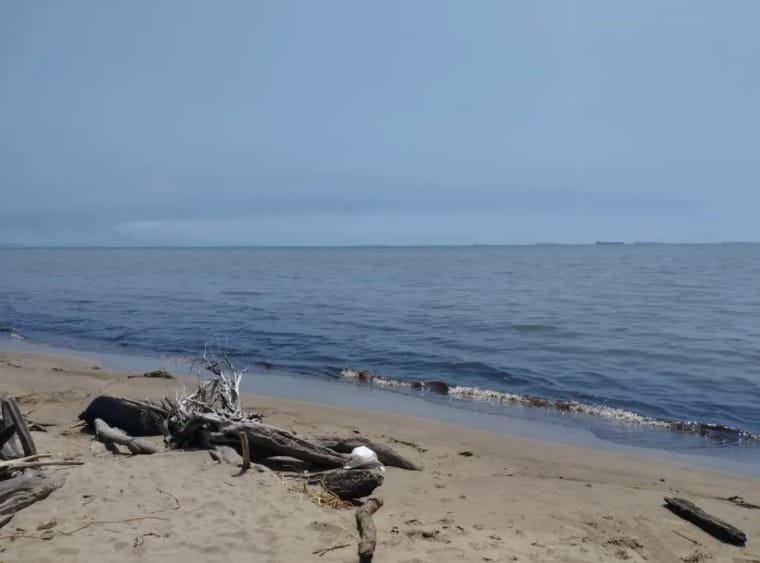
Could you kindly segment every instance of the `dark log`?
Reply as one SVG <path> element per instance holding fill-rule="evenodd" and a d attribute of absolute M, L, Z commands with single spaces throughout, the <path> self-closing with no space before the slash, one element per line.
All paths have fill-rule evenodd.
<path fill-rule="evenodd" d="M 372 561 L 377 541 L 376 536 L 376 529 L 372 517 L 373 514 L 383 506 L 382 498 L 372 497 L 365 502 L 362 506 L 357 509 L 356 516 L 357 527 L 360 535 L 360 541 L 358 545 L 358 552 L 360 563 L 368 563 Z"/>
<path fill-rule="evenodd" d="M 10 424 L 9 426 L 3 427 L 0 431 L 0 450 L 2 450 L 9 441 L 15 434 L 16 430 L 15 424 Z M 0 459 L 5 457 L 0 453 Z"/>
<path fill-rule="evenodd" d="M 368 496 L 378 487 L 382 484 L 384 479 L 382 474 L 364 469 L 357 469 L 353 470 L 340 470 L 326 474 L 321 481 L 323 487 L 328 491 L 345 500 L 360 498 Z"/>
<path fill-rule="evenodd" d="M 724 542 L 741 546 L 746 543 L 746 534 L 737 528 L 715 517 L 708 514 L 691 502 L 686 499 L 665 497 L 666 506 L 675 514 L 693 523 L 709 534 Z"/>
<path fill-rule="evenodd" d="M 2 527 L 12 519 L 16 512 L 37 501 L 45 498 L 52 492 L 64 484 L 64 476 L 60 473 L 47 474 L 37 471 L 26 471 L 20 475 L 10 479 L 0 481 L 0 527 Z"/>
<path fill-rule="evenodd" d="M 135 402 L 110 396 L 99 396 L 92 400 L 85 410 L 79 415 L 79 419 L 85 421 L 90 428 L 94 430 L 94 420 L 99 418 L 112 427 L 119 428 L 131 436 L 141 436 L 162 435 L 161 422 L 147 410 Z"/>
<path fill-rule="evenodd" d="M 344 437 L 323 436 L 315 439 L 317 443 L 339 453 L 350 454 L 353 449 L 360 446 L 365 446 L 373 450 L 377 455 L 380 462 L 387 466 L 396 467 L 409 470 L 419 471 L 421 468 L 413 462 L 400 454 L 393 448 L 383 443 L 375 442 L 363 437 Z"/>
<path fill-rule="evenodd" d="M 96 436 L 98 440 L 104 443 L 109 450 L 114 453 L 119 452 L 115 445 L 124 445 L 133 454 L 153 454 L 158 452 L 158 449 L 148 442 L 129 436 L 117 428 L 112 428 L 100 418 L 96 418 L 94 422 Z"/>
<path fill-rule="evenodd" d="M 18 407 L 14 397 L 6 397 L 2 402 L 3 426 L 7 428 L 11 425 L 15 425 L 16 429 L 15 433 L 21 446 L 21 450 L 24 456 L 36 455 L 37 451 L 34 441 L 28 428 L 25 420 Z M 18 449 L 15 445 L 13 439 L 9 438 L 5 445 L 10 447 L 10 452 L 18 453 Z"/>
<path fill-rule="evenodd" d="M 333 468 L 342 467 L 346 461 L 346 457 L 327 448 L 282 429 L 255 421 L 231 421 L 212 414 L 197 415 L 196 420 L 202 420 L 207 423 L 218 428 L 218 432 L 209 432 L 209 438 L 213 441 L 219 443 L 229 443 L 229 437 L 239 443 L 241 432 L 245 432 L 251 447 L 262 448 L 268 450 L 274 454 L 288 456 L 320 466 Z"/>

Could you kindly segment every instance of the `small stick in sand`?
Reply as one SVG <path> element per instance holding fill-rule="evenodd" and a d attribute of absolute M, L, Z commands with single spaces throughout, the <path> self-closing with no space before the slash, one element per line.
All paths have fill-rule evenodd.
<path fill-rule="evenodd" d="M 247 432 L 240 432 L 239 436 L 241 441 L 241 451 L 243 460 L 242 465 L 242 470 L 245 471 L 251 468 L 250 450 Z"/>
<path fill-rule="evenodd" d="M 312 554 L 317 555 L 320 557 L 324 556 L 327 553 L 336 550 L 351 546 L 349 545 L 351 544 L 341 544 L 339 545 L 338 545 L 323 549 L 313 551 Z"/>

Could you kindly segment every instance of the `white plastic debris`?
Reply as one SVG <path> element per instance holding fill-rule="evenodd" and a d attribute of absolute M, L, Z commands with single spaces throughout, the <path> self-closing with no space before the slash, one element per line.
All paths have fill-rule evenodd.
<path fill-rule="evenodd" d="M 352 450 L 350 458 L 345 464 L 344 469 L 371 468 L 377 468 L 383 471 L 385 470 L 383 465 L 379 461 L 376 453 L 371 449 L 365 446 L 359 446 Z"/>

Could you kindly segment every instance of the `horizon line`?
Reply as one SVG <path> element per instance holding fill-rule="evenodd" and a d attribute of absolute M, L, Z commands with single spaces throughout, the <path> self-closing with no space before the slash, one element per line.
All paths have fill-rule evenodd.
<path fill-rule="evenodd" d="M 485 247 L 522 247 L 545 246 L 705 246 L 728 245 L 760 245 L 760 241 L 681 242 L 655 241 L 636 241 L 630 242 L 601 240 L 593 242 L 547 242 L 513 243 L 423 244 L 316 244 L 309 245 L 289 244 L 269 244 L 265 245 L 243 244 L 182 245 L 184 244 L 130 245 L 67 244 L 57 245 L 14 243 L 0 243 L 0 249 L 54 250 L 59 249 L 207 249 L 300 249 L 349 248 L 462 248 Z"/>

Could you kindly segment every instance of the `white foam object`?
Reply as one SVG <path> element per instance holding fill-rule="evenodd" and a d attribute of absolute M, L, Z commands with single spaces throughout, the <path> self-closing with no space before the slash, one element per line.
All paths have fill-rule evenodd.
<path fill-rule="evenodd" d="M 353 449 L 350 457 L 344 466 L 344 469 L 371 468 L 377 468 L 384 472 L 384 467 L 379 461 L 376 453 L 371 449 L 365 446 L 360 446 Z"/>

